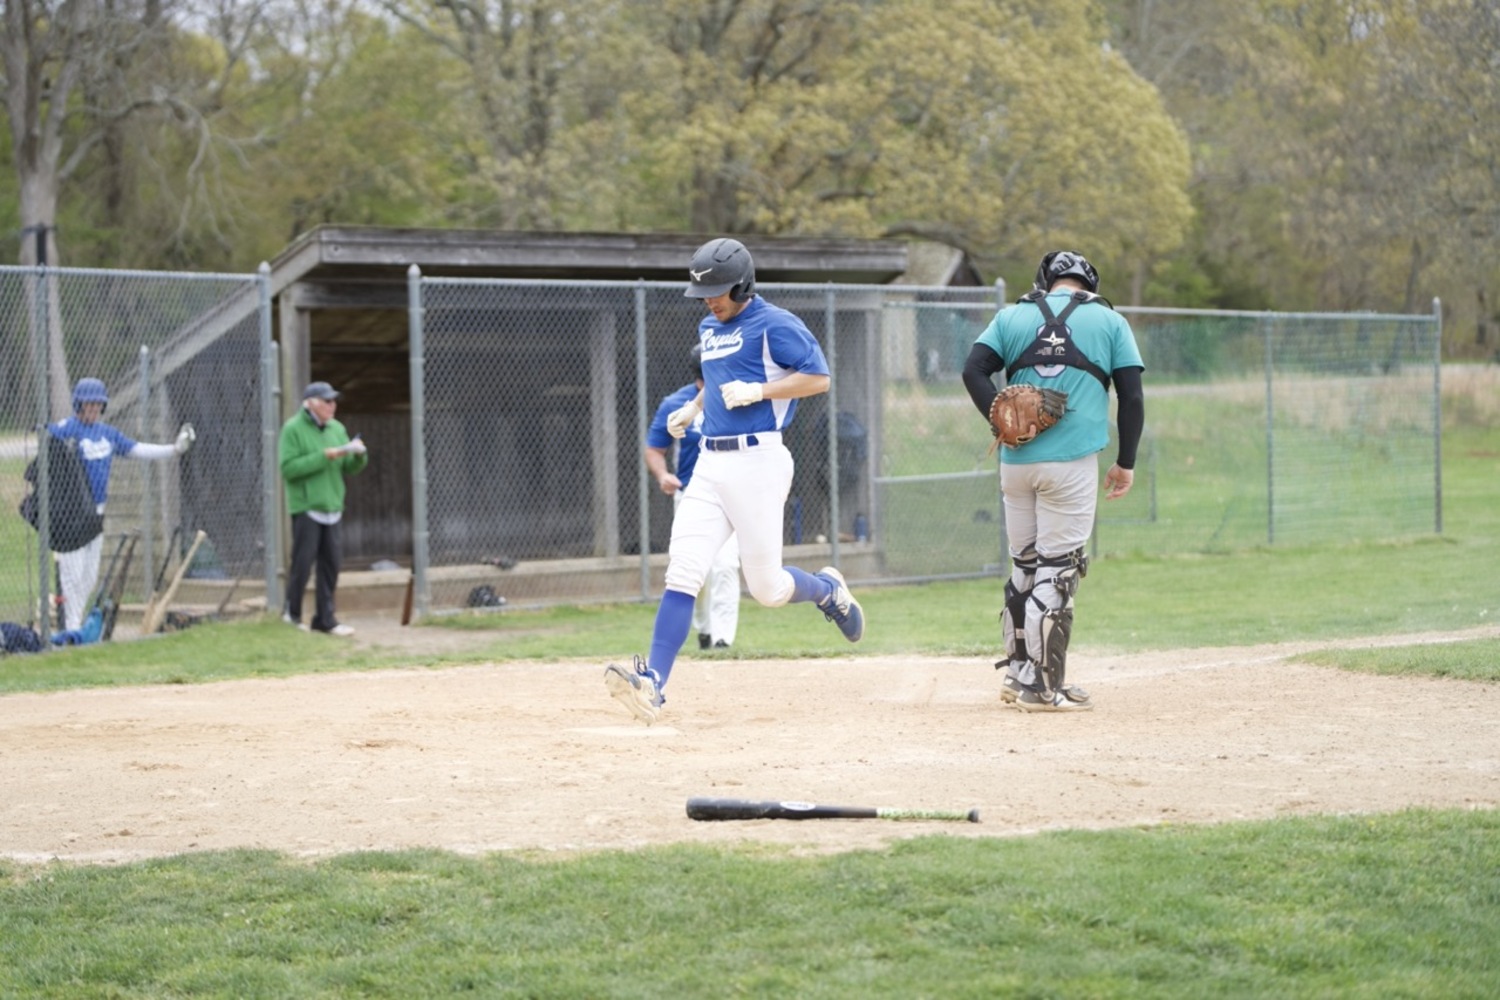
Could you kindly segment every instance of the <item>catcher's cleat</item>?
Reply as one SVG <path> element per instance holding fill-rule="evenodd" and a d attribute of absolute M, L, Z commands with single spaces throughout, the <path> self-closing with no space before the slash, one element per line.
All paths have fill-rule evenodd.
<path fill-rule="evenodd" d="M 1025 689 L 1013 671 L 1008 669 L 1002 680 L 1000 697 L 1003 703 L 1012 704 L 1016 702 L 1021 692 Z"/>
<path fill-rule="evenodd" d="M 858 642 L 862 638 L 864 627 L 862 609 L 849 590 L 843 576 L 836 568 L 829 566 L 818 571 L 815 576 L 832 584 L 834 588 L 832 594 L 817 605 L 827 619 L 835 623 L 849 642 Z"/>
<path fill-rule="evenodd" d="M 1023 688 L 1015 700 L 1015 706 L 1025 712 L 1060 712 L 1092 710 L 1093 706 L 1086 691 L 1080 688 L 1070 686 L 1049 696 L 1029 688 Z"/>
<path fill-rule="evenodd" d="M 635 717 L 649 726 L 656 721 L 664 703 L 664 698 L 660 691 L 660 682 L 654 671 L 649 670 L 642 658 L 635 655 L 632 669 L 627 669 L 615 664 L 608 664 L 605 673 L 606 686 L 612 696 L 626 706 Z"/>

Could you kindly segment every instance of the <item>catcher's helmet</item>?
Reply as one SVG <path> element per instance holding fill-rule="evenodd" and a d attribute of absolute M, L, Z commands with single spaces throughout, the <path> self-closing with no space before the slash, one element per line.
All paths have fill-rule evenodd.
<path fill-rule="evenodd" d="M 694 254 L 689 264 L 690 282 L 684 293 L 685 297 L 703 299 L 728 294 L 734 302 L 746 302 L 752 297 L 755 281 L 753 260 L 748 249 L 739 241 L 729 238 L 718 238 L 703 245 Z"/>
<path fill-rule="evenodd" d="M 1038 268 L 1034 283 L 1035 287 L 1043 291 L 1048 291 L 1054 283 L 1064 277 L 1070 277 L 1080 280 L 1090 293 L 1098 293 L 1099 278 L 1097 270 L 1080 254 L 1074 251 L 1061 250 L 1050 252 L 1043 257 Z"/>
<path fill-rule="evenodd" d="M 84 402 L 97 402 L 106 408 L 109 400 L 105 385 L 99 378 L 87 377 L 79 380 L 74 387 L 72 399 L 73 408 L 76 413 Z"/>

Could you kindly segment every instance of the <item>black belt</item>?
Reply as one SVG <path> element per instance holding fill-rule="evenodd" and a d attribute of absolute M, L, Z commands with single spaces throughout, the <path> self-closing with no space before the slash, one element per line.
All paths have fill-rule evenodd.
<path fill-rule="evenodd" d="M 705 437 L 702 441 L 703 446 L 711 451 L 726 452 L 755 447 L 760 443 L 756 435 L 749 434 L 735 437 L 725 437 L 717 438 Z"/>

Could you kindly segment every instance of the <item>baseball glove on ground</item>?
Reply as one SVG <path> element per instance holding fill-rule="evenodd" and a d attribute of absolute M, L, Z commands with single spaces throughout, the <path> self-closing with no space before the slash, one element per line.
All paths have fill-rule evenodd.
<path fill-rule="evenodd" d="M 991 454 L 1001 444 L 1014 448 L 1033 440 L 1038 434 L 1056 424 L 1063 416 L 1066 408 L 1067 394 L 1056 390 L 1039 388 L 1035 386 L 1018 384 L 1009 386 L 998 394 L 991 403 L 989 419 L 995 439 L 990 448 Z"/>

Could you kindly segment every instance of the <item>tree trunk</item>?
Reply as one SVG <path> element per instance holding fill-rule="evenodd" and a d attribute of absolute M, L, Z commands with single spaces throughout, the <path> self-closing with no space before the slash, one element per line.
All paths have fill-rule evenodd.
<path fill-rule="evenodd" d="M 30 289 L 29 316 L 31 324 L 28 345 L 32 355 L 34 372 L 42 360 L 36 356 L 41 341 L 36 334 L 37 323 L 45 326 L 48 411 L 49 419 L 56 419 L 69 413 L 71 385 L 61 323 L 60 298 L 56 274 L 49 274 L 28 285 Z M 25 235 L 20 246 L 19 263 L 23 266 L 55 268 L 59 265 L 56 231 L 53 225 L 57 202 L 56 173 L 52 172 L 22 173 L 21 182 L 22 231 Z"/>

